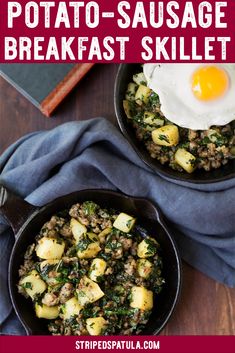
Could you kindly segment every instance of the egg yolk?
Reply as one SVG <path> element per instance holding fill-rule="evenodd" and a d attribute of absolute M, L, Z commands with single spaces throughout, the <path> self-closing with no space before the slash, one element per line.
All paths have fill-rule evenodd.
<path fill-rule="evenodd" d="M 226 92 L 229 86 L 229 79 L 228 75 L 225 70 L 222 69 L 217 66 L 203 66 L 195 71 L 192 77 L 192 90 L 196 98 L 202 101 L 208 101 L 215 100 L 223 96 Z"/>

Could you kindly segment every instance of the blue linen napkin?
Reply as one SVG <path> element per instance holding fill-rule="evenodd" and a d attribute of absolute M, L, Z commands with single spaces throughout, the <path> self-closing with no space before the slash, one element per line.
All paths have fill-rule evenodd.
<path fill-rule="evenodd" d="M 148 198 L 159 205 L 164 214 L 176 229 L 174 233 L 182 258 L 196 268 L 216 280 L 230 286 L 235 286 L 235 179 L 208 185 L 200 185 L 168 180 L 154 173 L 141 161 L 127 141 L 111 123 L 101 117 L 81 122 L 69 122 L 50 131 L 44 131 L 32 133 L 23 137 L 7 149 L 0 158 L 0 183 L 11 189 L 31 203 L 40 206 L 62 195 L 78 190 L 88 188 L 102 188 L 118 190 L 130 195 Z M 10 253 L 14 240 L 12 233 L 4 220 L 0 217 L 0 247 L 1 251 L 0 266 L 0 321 L 2 333 L 9 334 L 26 334 L 12 311 L 7 288 L 7 267 Z"/>

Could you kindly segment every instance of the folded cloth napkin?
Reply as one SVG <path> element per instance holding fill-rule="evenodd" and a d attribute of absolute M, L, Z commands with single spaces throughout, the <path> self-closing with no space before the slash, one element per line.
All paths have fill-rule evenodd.
<path fill-rule="evenodd" d="M 145 197 L 158 204 L 167 218 L 175 228 L 174 234 L 183 259 L 196 268 L 211 277 L 230 286 L 235 286 L 235 179 L 210 185 L 197 185 L 169 180 L 154 173 L 141 161 L 127 141 L 111 123 L 102 118 L 98 118 L 82 122 L 69 122 L 50 131 L 35 132 L 23 137 L 7 149 L 0 158 L 0 183 L 12 190 L 34 205 L 43 205 L 59 196 L 78 190 L 88 188 L 103 188 L 117 190 L 130 195 Z M 0 275 L 1 285 L 0 308 L 0 320 L 2 332 L 8 334 L 24 334 L 24 330 L 19 324 L 12 310 L 7 288 L 7 267 L 10 253 L 14 240 L 12 233 L 4 220 L 0 217 L 0 246 L 1 250 Z"/>

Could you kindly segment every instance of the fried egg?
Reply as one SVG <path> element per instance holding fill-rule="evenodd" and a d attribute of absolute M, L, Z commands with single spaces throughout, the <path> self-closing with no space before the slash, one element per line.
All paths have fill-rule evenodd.
<path fill-rule="evenodd" d="M 194 130 L 206 130 L 214 125 L 223 126 L 235 119 L 235 64 L 144 64 L 143 70 L 149 87 L 160 96 L 161 110 L 167 119 L 172 122 L 181 127 L 188 128 Z"/>

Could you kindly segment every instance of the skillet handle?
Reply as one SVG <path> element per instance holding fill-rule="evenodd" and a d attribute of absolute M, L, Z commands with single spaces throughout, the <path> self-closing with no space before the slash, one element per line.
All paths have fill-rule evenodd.
<path fill-rule="evenodd" d="M 137 210 L 137 212 L 141 214 L 141 212 L 144 208 L 146 214 L 147 214 L 150 219 L 157 219 L 157 220 L 160 224 L 164 223 L 162 214 L 158 207 L 159 206 L 153 205 L 152 201 L 150 202 L 146 202 L 146 200 L 142 198 L 134 198 L 134 203 Z"/>
<path fill-rule="evenodd" d="M 25 201 L 6 188 L 2 185 L 0 185 L 0 212 L 6 220 L 11 226 L 14 232 L 15 236 L 16 236 L 18 232 L 30 215 L 34 213 L 37 209 L 38 208 L 34 206 Z"/>

